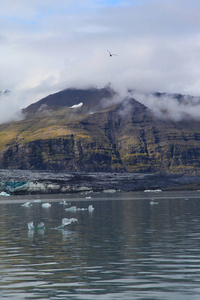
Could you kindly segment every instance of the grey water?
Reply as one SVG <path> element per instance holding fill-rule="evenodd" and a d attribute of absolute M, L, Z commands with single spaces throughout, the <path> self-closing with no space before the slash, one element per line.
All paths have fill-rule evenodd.
<path fill-rule="evenodd" d="M 4 197 L 0 198 L 0 299 L 56 299 L 83 299 L 88 300 L 109 299 L 154 300 L 158 299 L 175 300 L 200 299 L 200 192 L 174 192 L 147 193 L 141 192 L 119 193 L 96 193 L 85 195 L 18 196 Z M 57 230 L 63 218 L 75 218 L 79 220 L 66 226 L 61 230 Z M 43 221 L 46 228 L 39 230 L 28 230 L 27 224 L 32 221 L 37 225 Z M 64 210 L 72 206 L 86 209 L 73 211 Z M 32 206 L 26 207 L 21 205 L 27 201 L 31 202 Z M 49 207 L 41 207 L 44 202 L 51 203 Z M 87 208 L 93 204 L 94 210 L 90 212 Z M 59 203 L 64 200 L 66 201 L 66 205 Z M 39 199 L 43 202 L 34 202 Z"/>

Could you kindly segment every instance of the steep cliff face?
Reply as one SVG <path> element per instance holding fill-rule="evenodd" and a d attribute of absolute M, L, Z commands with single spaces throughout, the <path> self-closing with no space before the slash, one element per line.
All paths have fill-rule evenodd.
<path fill-rule="evenodd" d="M 96 171 L 124 171 L 119 155 L 115 149 L 110 145 L 104 148 L 103 145 L 94 140 L 90 142 L 90 138 L 69 136 L 64 138 L 40 140 L 10 146 L 5 150 L 1 152 L 0 168 L 30 169 L 43 170 L 56 170 L 79 171 L 89 171 L 87 172 Z"/>
<path fill-rule="evenodd" d="M 156 172 L 186 174 L 199 174 L 200 170 L 200 122 L 190 120 L 177 122 L 162 120 L 155 117 L 149 109 L 131 97 L 118 101 L 112 101 L 108 103 L 116 94 L 109 89 L 102 90 L 94 89 L 88 92 L 73 90 L 63 92 L 59 102 L 56 94 L 51 96 L 48 102 L 48 97 L 24 110 L 26 117 L 23 121 L 7 124 L 0 126 L 0 168 L 51 170 L 84 171 L 90 172 L 94 171 L 117 172 Z M 81 102 L 84 104 L 75 108 L 72 106 Z"/>

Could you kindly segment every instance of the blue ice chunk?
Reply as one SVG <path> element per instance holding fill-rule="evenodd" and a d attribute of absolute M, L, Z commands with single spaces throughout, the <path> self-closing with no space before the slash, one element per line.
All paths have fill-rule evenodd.
<path fill-rule="evenodd" d="M 3 190 L 0 194 L 0 196 L 9 196 L 11 195 L 5 192 Z"/>

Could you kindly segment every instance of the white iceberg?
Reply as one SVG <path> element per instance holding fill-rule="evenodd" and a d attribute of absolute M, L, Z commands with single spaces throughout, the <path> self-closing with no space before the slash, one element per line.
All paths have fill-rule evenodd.
<path fill-rule="evenodd" d="M 66 226 L 74 222 L 79 221 L 75 218 L 71 218 L 69 219 L 67 218 L 63 218 L 62 220 L 62 224 L 55 229 L 62 229 Z"/>
<path fill-rule="evenodd" d="M 71 206 L 73 207 L 67 208 L 64 210 L 74 212 L 79 211 L 85 211 L 88 209 L 86 208 L 78 208 L 75 206 Z"/>
<path fill-rule="evenodd" d="M 42 206 L 43 208 L 47 208 L 51 207 L 51 204 L 49 203 L 43 203 Z"/>
<path fill-rule="evenodd" d="M 144 190 L 144 192 L 151 192 L 149 193 L 153 192 L 158 193 L 158 192 L 162 192 L 162 190 L 158 189 L 154 190 Z"/>
<path fill-rule="evenodd" d="M 105 193 L 116 193 L 116 190 L 114 189 L 106 189 L 102 191 Z"/>
<path fill-rule="evenodd" d="M 27 202 L 21 205 L 21 206 L 25 207 L 29 207 L 32 206 L 31 202 Z"/>
<path fill-rule="evenodd" d="M 29 230 L 33 230 L 34 228 L 33 221 L 28 223 L 28 228 Z"/>
<path fill-rule="evenodd" d="M 79 220 L 75 219 L 77 218 L 73 218 L 67 219 L 69 218 L 63 218 L 62 221 L 62 226 L 61 224 L 62 228 L 63 228 L 63 227 Z"/>
<path fill-rule="evenodd" d="M 44 226 L 44 222 L 39 223 L 37 226 L 34 226 L 33 222 L 34 221 L 28 223 L 28 229 L 31 230 L 38 230 L 46 228 Z"/>
<path fill-rule="evenodd" d="M 73 206 L 69 208 L 64 209 L 67 211 L 73 211 L 73 212 L 77 211 L 77 210 L 76 206 Z"/>
<path fill-rule="evenodd" d="M 63 205 L 67 205 L 67 203 L 64 199 L 63 201 L 59 202 L 59 204 Z"/>
<path fill-rule="evenodd" d="M 94 210 L 94 209 L 93 205 L 89 205 L 88 210 L 89 212 L 93 212 Z"/>
<path fill-rule="evenodd" d="M 156 205 L 160 203 L 153 201 L 155 200 L 151 200 L 150 203 L 150 205 Z"/>

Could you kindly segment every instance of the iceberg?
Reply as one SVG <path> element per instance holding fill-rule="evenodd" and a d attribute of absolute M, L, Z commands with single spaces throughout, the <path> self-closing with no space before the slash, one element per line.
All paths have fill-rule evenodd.
<path fill-rule="evenodd" d="M 63 205 L 67 205 L 67 203 L 64 199 L 63 201 L 59 202 L 59 204 Z"/>
<path fill-rule="evenodd" d="M 33 221 L 28 223 L 28 228 L 29 230 L 33 230 L 34 228 Z"/>
<path fill-rule="evenodd" d="M 102 192 L 107 193 L 115 193 L 117 191 L 114 189 L 106 189 Z"/>
<path fill-rule="evenodd" d="M 31 202 L 27 202 L 21 205 L 21 206 L 25 207 L 29 207 L 32 206 Z"/>
<path fill-rule="evenodd" d="M 88 210 L 89 212 L 93 212 L 94 210 L 94 209 L 93 205 L 89 205 Z"/>
<path fill-rule="evenodd" d="M 34 226 L 33 222 L 34 221 L 28 223 L 28 229 L 31 230 L 38 230 L 46 228 L 44 226 L 44 222 L 39 223 L 37 226 Z"/>
<path fill-rule="evenodd" d="M 85 211 L 88 209 L 86 208 L 78 208 L 75 206 L 73 206 L 69 208 L 64 209 L 67 211 L 71 211 L 73 212 L 80 211 Z"/>
<path fill-rule="evenodd" d="M 59 226 L 55 228 L 58 229 L 62 229 L 66 226 L 74 222 L 79 221 L 75 218 L 71 218 L 69 219 L 67 218 L 63 218 L 62 220 L 62 224 Z"/>
<path fill-rule="evenodd" d="M 26 191 L 28 186 L 28 181 L 16 181 L 10 180 L 12 181 L 9 181 L 5 183 L 6 185 L 6 190 L 10 193 L 21 191 Z"/>
<path fill-rule="evenodd" d="M 0 194 L 0 196 L 9 196 L 11 195 L 7 193 L 2 191 Z"/>
<path fill-rule="evenodd" d="M 36 199 L 32 202 L 36 203 L 40 203 L 41 201 L 41 199 Z"/>
<path fill-rule="evenodd" d="M 77 210 L 76 206 L 71 206 L 73 207 L 67 208 L 66 207 L 65 211 L 73 211 L 73 212 L 77 211 Z"/>
<path fill-rule="evenodd" d="M 149 193 L 153 192 L 158 193 L 158 192 L 162 192 L 162 190 L 158 189 L 154 190 L 144 190 L 144 192 L 151 192 Z"/>
<path fill-rule="evenodd" d="M 73 218 L 67 219 L 69 218 L 63 218 L 62 221 L 62 226 L 61 224 L 62 228 L 63 228 L 63 227 L 79 220 L 75 219 L 77 218 Z"/>
<path fill-rule="evenodd" d="M 37 225 L 37 229 L 44 229 L 44 222 L 42 222 Z"/>
<path fill-rule="evenodd" d="M 42 206 L 43 208 L 47 208 L 51 207 L 51 204 L 49 203 L 43 203 Z"/>
<path fill-rule="evenodd" d="M 155 200 L 151 200 L 150 203 L 150 205 L 156 205 L 160 203 L 153 201 Z"/>

